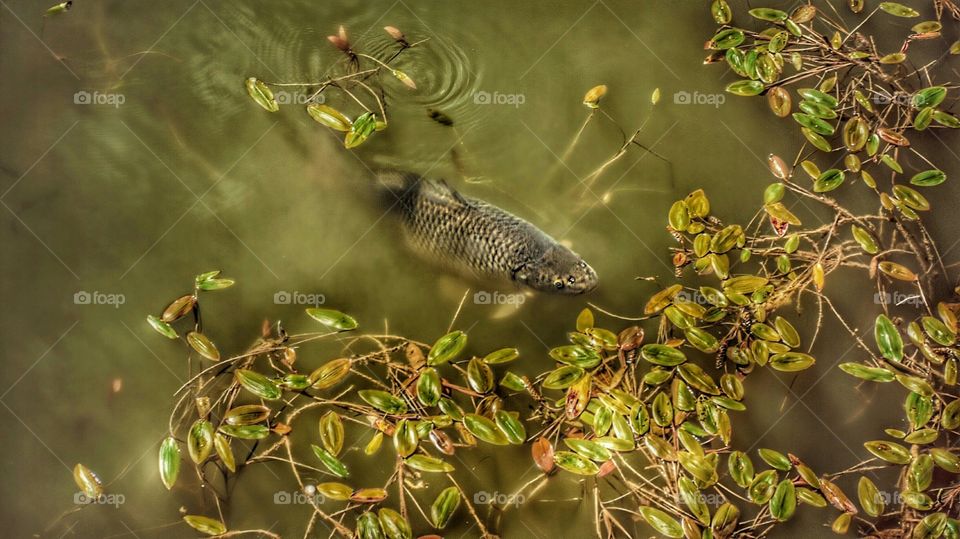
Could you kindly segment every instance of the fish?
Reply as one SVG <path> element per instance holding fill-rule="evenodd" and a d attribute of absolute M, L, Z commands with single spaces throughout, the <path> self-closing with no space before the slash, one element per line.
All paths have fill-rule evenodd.
<path fill-rule="evenodd" d="M 401 233 L 407 244 L 421 257 L 464 275 L 486 282 L 511 283 L 519 287 L 546 293 L 569 295 L 583 294 L 597 288 L 598 274 L 583 258 L 526 220 L 484 201 L 465 196 L 441 180 L 428 179 L 414 173 L 392 170 L 377 172 L 377 182 L 393 212 L 399 214 Z"/>

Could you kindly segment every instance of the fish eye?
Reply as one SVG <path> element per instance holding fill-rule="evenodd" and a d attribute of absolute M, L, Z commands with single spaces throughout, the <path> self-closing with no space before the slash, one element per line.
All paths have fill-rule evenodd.
<path fill-rule="evenodd" d="M 554 282 L 554 286 L 558 289 L 562 289 L 564 286 L 564 284 L 562 280 L 558 279 L 555 281 Z"/>
<path fill-rule="evenodd" d="M 575 282 L 575 277 L 571 275 L 571 276 L 567 277 L 569 278 L 567 279 L 570 284 L 574 284 Z"/>

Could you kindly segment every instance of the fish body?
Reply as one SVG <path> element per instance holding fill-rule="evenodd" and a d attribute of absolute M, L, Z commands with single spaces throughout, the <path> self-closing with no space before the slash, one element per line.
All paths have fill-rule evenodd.
<path fill-rule="evenodd" d="M 389 171 L 378 174 L 379 183 L 388 194 L 387 200 L 399 214 L 402 233 L 407 243 L 421 256 L 464 274 L 486 281 L 509 282 L 539 291 L 566 294 L 581 294 L 597 286 L 597 274 L 581 257 L 527 221 L 488 203 L 462 195 L 444 182 L 427 179 L 411 173 Z"/>

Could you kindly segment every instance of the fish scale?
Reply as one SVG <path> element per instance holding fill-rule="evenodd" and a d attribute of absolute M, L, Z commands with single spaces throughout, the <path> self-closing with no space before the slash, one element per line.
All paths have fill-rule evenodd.
<path fill-rule="evenodd" d="M 379 173 L 380 182 L 394 197 L 390 197 L 399 213 L 404 238 L 420 255 L 441 265 L 480 279 L 501 282 L 510 281 L 551 292 L 577 293 L 593 288 L 596 277 L 592 270 L 575 254 L 529 222 L 493 205 L 461 195 L 442 181 L 423 179 L 416 175 L 391 171 Z M 537 282 L 549 280 L 550 289 L 527 282 L 534 277 L 538 278 Z M 579 288 L 567 287 L 566 280 L 582 278 Z M 555 287 L 556 280 L 563 280 L 563 287 Z"/>

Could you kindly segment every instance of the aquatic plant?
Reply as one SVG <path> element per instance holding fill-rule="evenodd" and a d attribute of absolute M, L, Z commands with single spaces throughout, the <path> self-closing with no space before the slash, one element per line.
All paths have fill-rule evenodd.
<path fill-rule="evenodd" d="M 297 88 L 305 94 L 306 110 L 310 117 L 320 124 L 344 134 L 344 144 L 346 148 L 352 148 L 364 143 L 373 133 L 387 129 L 387 109 L 381 84 L 372 84 L 371 78 L 379 81 L 380 72 L 386 71 L 409 89 L 417 89 L 414 80 L 405 72 L 394 68 L 389 65 L 405 51 L 426 42 L 430 38 L 409 42 L 403 32 L 391 25 L 383 28 L 396 44 L 396 48 L 384 59 L 355 50 L 344 27 L 340 25 L 337 34 L 328 36 L 328 41 L 344 54 L 344 73 L 318 81 L 310 82 L 267 82 L 251 76 L 245 82 L 246 90 L 253 101 L 269 112 L 277 112 L 280 108 L 271 88 Z M 330 89 L 336 90 L 363 111 L 352 120 L 344 113 L 325 102 Z"/>
<path fill-rule="evenodd" d="M 304 313 L 322 330 L 291 334 L 279 323 L 265 322 L 253 345 L 238 354 L 224 355 L 205 333 L 201 309 L 209 293 L 235 284 L 213 272 L 198 275 L 191 290 L 147 321 L 160 335 L 186 343 L 190 380 L 180 388 L 158 456 L 160 479 L 167 489 L 184 484 L 205 494 L 207 507 L 190 507 L 185 523 L 208 535 L 276 534 L 268 530 L 230 530 L 223 500 L 249 467 L 279 463 L 290 472 L 277 480 L 296 487 L 313 509 L 303 528 L 305 538 L 322 526 L 341 536 L 408 538 L 422 531 L 444 529 L 457 512 L 465 512 L 485 538 L 497 535 L 502 511 L 488 519 L 458 481 L 451 455 L 471 448 L 494 453 L 496 446 L 527 445 L 541 474 L 513 494 L 533 496 L 550 481 L 582 480 L 598 536 L 627 536 L 638 519 L 663 536 L 678 538 L 765 537 L 803 507 L 828 511 L 833 532 L 886 537 L 959 537 L 960 406 L 957 390 L 957 288 L 921 217 L 933 207 L 921 190 L 933 189 L 947 177 L 917 149 L 936 131 L 960 127 L 946 100 L 957 85 L 935 79 L 934 63 L 909 71 L 908 45 L 938 36 L 942 15 L 959 16 L 949 0 L 935 1 L 936 20 L 917 24 L 898 53 L 880 54 L 870 37 L 805 3 L 791 13 L 769 8 L 750 9 L 744 22 L 765 27 L 757 31 L 731 26 L 734 10 L 723 0 L 714 0 L 710 12 L 722 27 L 710 41 L 708 63 L 726 62 L 741 79 L 726 86 L 732 94 L 764 95 L 777 117 L 793 116 L 806 140 L 791 163 L 771 154 L 768 160 L 773 181 L 758 198 L 759 210 L 745 223 L 728 223 L 712 213 L 708 194 L 698 188 L 666 210 L 667 231 L 678 241 L 672 256 L 677 278 L 637 304 L 641 313 L 628 322 L 597 307 L 579 312 L 564 343 L 550 350 L 553 367 L 533 378 L 509 370 L 521 353 L 507 343 L 479 345 L 455 328 L 426 342 L 396 335 L 358 334 L 358 321 L 337 310 L 312 308 Z M 864 461 L 845 470 L 814 471 L 787 448 L 760 448 L 754 455 L 739 451 L 733 428 L 755 369 L 800 373 L 816 364 L 810 353 L 829 317 L 845 332 L 867 360 L 840 364 L 832 371 L 856 382 L 899 384 L 909 429 L 886 428 L 887 439 L 863 441 Z M 845 271 L 865 272 L 872 283 L 869 304 L 877 309 L 872 339 L 862 337 L 828 294 L 832 278 Z M 318 86 L 341 89 L 389 66 L 389 59 L 365 74 L 343 31 L 329 40 L 343 52 L 353 75 Z M 817 322 L 807 338 L 791 323 L 791 309 L 813 302 Z M 74 476 L 82 491 L 94 497 L 104 491 L 92 470 L 78 464 Z M 370 131 L 325 110 L 321 123 L 349 134 Z M 384 478 L 376 484 L 355 482 L 350 470 L 374 462 Z M 866 16 L 914 16 L 914 9 L 887 1 Z M 269 85 L 256 79 L 247 85 L 255 101 L 271 111 Z M 896 485 L 880 487 L 866 474 L 885 467 L 898 469 Z M 793 203 L 813 204 L 818 223 L 806 226 L 790 209 Z M 591 119 L 607 89 L 598 85 L 583 98 Z M 311 347 L 330 341 L 342 342 L 343 352 L 319 357 Z M 867 194 L 877 206 L 869 213 L 850 209 Z M 909 295 L 911 303 L 892 304 L 890 290 Z M 639 144 L 634 134 L 612 158 Z M 377 92 L 370 91 L 384 120 L 387 112 Z M 856 497 L 841 485 L 857 478 Z M 581 142 L 581 128 L 566 153 Z M 850 0 L 855 14 L 863 5 Z"/>

